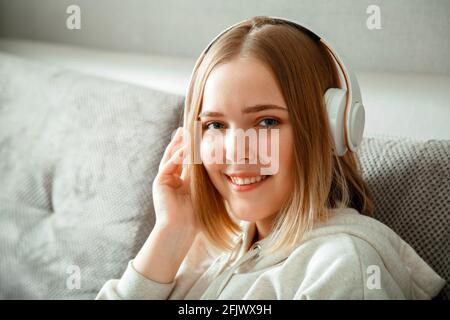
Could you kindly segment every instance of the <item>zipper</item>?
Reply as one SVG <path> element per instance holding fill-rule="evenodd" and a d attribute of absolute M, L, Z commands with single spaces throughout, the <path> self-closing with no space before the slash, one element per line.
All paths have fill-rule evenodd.
<path fill-rule="evenodd" d="M 238 268 L 246 263 L 251 260 L 259 257 L 261 250 L 261 246 L 258 242 L 252 246 L 252 247 L 250 251 L 245 255 L 240 258 L 227 272 L 227 274 L 225 278 L 222 282 L 216 293 L 216 299 L 218 298 L 225 287 L 226 286 L 233 275 Z"/>

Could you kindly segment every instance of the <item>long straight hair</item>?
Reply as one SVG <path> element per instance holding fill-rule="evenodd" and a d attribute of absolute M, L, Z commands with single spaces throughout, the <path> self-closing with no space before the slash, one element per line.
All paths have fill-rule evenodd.
<path fill-rule="evenodd" d="M 208 76 L 215 67 L 240 57 L 251 57 L 257 59 L 269 67 L 274 76 L 286 102 L 294 137 L 294 165 L 293 170 L 294 186 L 291 194 L 278 213 L 272 226 L 272 231 L 269 235 L 271 245 L 267 253 L 280 249 L 290 250 L 313 228 L 315 223 L 328 217 L 332 209 L 351 207 L 363 214 L 371 215 L 373 211 L 373 204 L 369 190 L 361 175 L 359 160 L 354 152 L 348 151 L 344 157 L 337 157 L 333 151 L 333 140 L 329 125 L 324 99 L 324 94 L 329 87 L 342 87 L 339 74 L 330 54 L 323 44 L 305 32 L 294 26 L 263 16 L 257 16 L 238 25 L 221 36 L 197 61 L 185 100 L 184 126 L 190 133 L 191 145 L 195 150 L 196 134 L 195 125 L 202 107 L 203 92 Z M 240 229 L 227 210 L 226 204 L 210 179 L 203 164 L 191 164 L 186 167 L 190 181 L 191 195 L 197 220 L 207 239 L 218 248 L 228 250 L 234 247 L 234 235 L 238 234 Z M 193 163 L 194 150 L 191 154 Z"/>

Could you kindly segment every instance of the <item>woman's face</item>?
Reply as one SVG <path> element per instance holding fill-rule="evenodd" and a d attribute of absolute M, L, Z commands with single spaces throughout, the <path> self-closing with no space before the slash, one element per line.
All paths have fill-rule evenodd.
<path fill-rule="evenodd" d="M 238 219 L 259 222 L 264 222 L 268 225 L 292 191 L 293 179 L 292 173 L 293 161 L 293 134 L 286 104 L 271 70 L 258 60 L 253 58 L 238 58 L 226 63 L 216 66 L 210 74 L 205 85 L 200 118 L 203 130 L 203 138 L 201 144 L 201 154 L 202 160 L 212 182 L 228 204 L 232 212 Z M 222 151 L 223 161 L 211 161 L 211 154 L 217 155 L 218 149 Z M 210 141 L 212 137 L 222 139 L 222 143 Z M 243 132 L 253 139 L 243 139 Z"/>

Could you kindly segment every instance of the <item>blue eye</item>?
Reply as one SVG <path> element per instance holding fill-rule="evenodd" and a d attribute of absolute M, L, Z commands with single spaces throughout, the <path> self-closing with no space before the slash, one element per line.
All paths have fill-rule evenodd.
<path fill-rule="evenodd" d="M 218 122 L 209 122 L 211 123 L 207 123 L 204 127 L 204 128 L 209 129 L 214 129 L 218 130 L 219 129 L 223 129 L 224 127 L 224 125 Z"/>
<path fill-rule="evenodd" d="M 271 118 L 267 118 L 260 121 L 259 124 L 260 125 L 264 127 L 270 127 L 275 126 L 279 124 L 279 121 L 275 119 Z"/>

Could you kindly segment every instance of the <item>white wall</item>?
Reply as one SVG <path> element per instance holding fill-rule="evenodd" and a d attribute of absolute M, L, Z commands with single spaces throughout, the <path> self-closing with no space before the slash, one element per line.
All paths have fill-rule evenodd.
<path fill-rule="evenodd" d="M 390 73 L 356 72 L 360 86 L 366 113 L 365 136 L 383 136 L 408 137 L 416 140 L 439 139 L 450 139 L 450 76 L 406 73 Z M 185 94 L 195 59 L 172 57 L 161 55 L 121 53 L 75 46 L 49 43 L 27 40 L 13 40 L 0 38 L 0 61 L 2 52 L 61 66 L 70 69 L 94 75 L 135 84 L 181 95 Z"/>
<path fill-rule="evenodd" d="M 229 25 L 255 15 L 275 15 L 303 21 L 326 35 L 340 52 L 346 56 L 356 70 L 397 72 L 416 72 L 450 74 L 450 0 L 444 0 L 292 0 L 232 0 L 222 1 L 200 0 L 43 0 L 36 1 L 23 0 L 0 0 L 0 37 L 15 37 L 117 50 L 194 58 L 210 40 L 216 34 Z M 66 9 L 69 4 L 78 4 L 81 8 L 82 30 L 68 30 L 65 25 L 67 16 Z M 369 30 L 366 26 L 366 8 L 373 3 L 381 8 L 382 30 Z"/>

